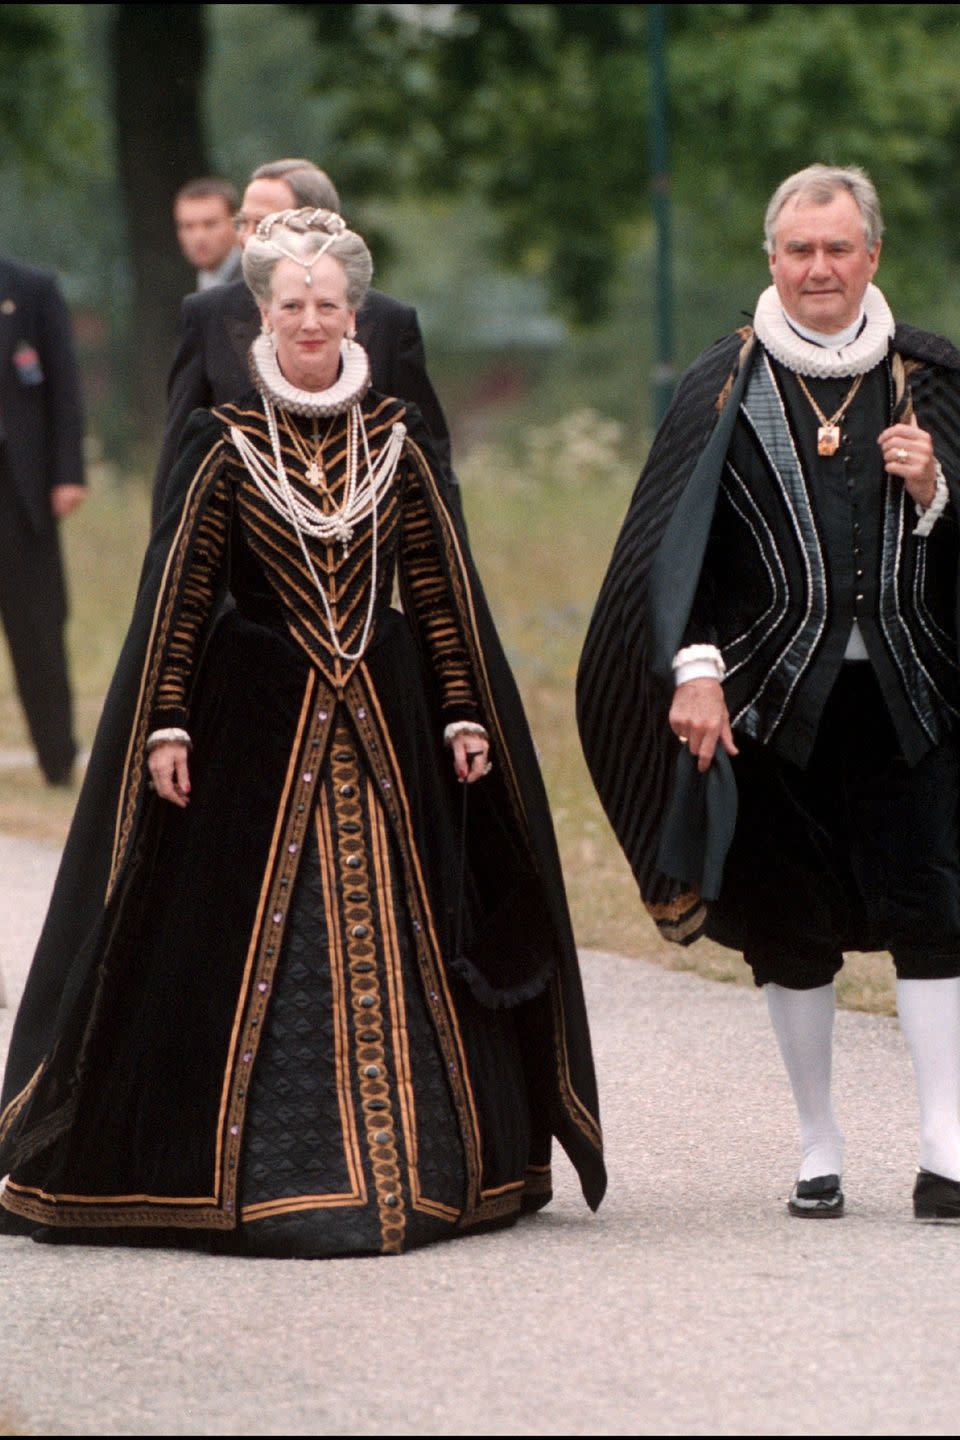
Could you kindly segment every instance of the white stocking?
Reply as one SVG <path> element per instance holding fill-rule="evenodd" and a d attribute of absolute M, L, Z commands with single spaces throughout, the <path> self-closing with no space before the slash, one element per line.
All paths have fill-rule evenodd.
<path fill-rule="evenodd" d="M 835 1008 L 833 984 L 807 990 L 796 990 L 769 983 L 763 987 L 773 1025 L 792 1088 L 800 1123 L 801 1161 L 797 1179 L 805 1180 L 832 1174 L 843 1175 L 844 1140 L 834 1115 L 831 1095 L 832 1043 Z"/>
<path fill-rule="evenodd" d="M 912 1057 L 918 1092 L 921 1134 L 919 1164 L 925 1169 L 960 1182 L 960 978 L 897 981 L 897 1004 L 901 1028 Z"/>

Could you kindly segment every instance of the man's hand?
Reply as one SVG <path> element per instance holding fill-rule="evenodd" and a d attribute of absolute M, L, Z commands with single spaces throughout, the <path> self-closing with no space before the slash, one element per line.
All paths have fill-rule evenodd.
<path fill-rule="evenodd" d="M 681 743 L 689 745 L 690 752 L 698 759 L 698 770 L 702 773 L 707 771 L 711 765 L 718 741 L 731 758 L 739 753 L 734 742 L 722 686 L 718 680 L 701 678 L 685 682 L 676 688 L 669 716 L 670 727 Z"/>
<path fill-rule="evenodd" d="M 83 501 L 86 497 L 87 491 L 85 486 L 73 484 L 65 484 L 52 487 L 50 494 L 51 509 L 55 518 L 59 520 L 64 518 L 74 511 Z"/>
<path fill-rule="evenodd" d="M 901 478 L 909 494 L 917 503 L 926 508 L 932 503 L 936 492 L 936 466 L 932 436 L 920 427 L 915 417 L 911 416 L 910 421 L 888 427 L 878 437 L 886 471 Z"/>

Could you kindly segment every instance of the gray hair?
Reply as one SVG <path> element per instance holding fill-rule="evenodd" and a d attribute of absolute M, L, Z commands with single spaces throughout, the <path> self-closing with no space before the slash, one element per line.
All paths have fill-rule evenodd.
<path fill-rule="evenodd" d="M 322 252 L 330 255 L 342 265 L 347 279 L 347 304 L 351 310 L 358 310 L 366 297 L 373 271 L 372 259 L 363 238 L 347 228 L 341 216 L 327 209 L 302 208 L 277 212 L 265 217 L 245 246 L 242 255 L 243 275 L 255 298 L 265 305 L 272 299 L 272 276 L 277 263 L 285 257 L 305 262 Z"/>
<path fill-rule="evenodd" d="M 250 182 L 260 179 L 281 179 L 288 185 L 293 195 L 295 206 L 329 210 L 335 213 L 340 213 L 340 200 L 337 190 L 329 176 L 311 161 L 301 158 L 290 158 L 265 163 L 254 170 L 250 176 Z"/>
<path fill-rule="evenodd" d="M 764 222 L 764 247 L 768 255 L 774 254 L 776 224 L 783 209 L 787 203 L 800 197 L 818 204 L 826 204 L 841 190 L 846 190 L 857 204 L 863 224 L 866 247 L 871 251 L 881 239 L 884 228 L 878 195 L 874 186 L 866 172 L 859 166 L 833 167 L 818 163 L 809 166 L 785 179 L 774 193 L 767 207 Z"/>

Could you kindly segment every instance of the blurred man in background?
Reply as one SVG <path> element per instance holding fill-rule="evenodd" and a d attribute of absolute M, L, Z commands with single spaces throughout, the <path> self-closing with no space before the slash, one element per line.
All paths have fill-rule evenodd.
<path fill-rule="evenodd" d="M 235 224 L 238 199 L 235 187 L 228 181 L 218 177 L 205 177 L 189 181 L 177 193 L 174 204 L 174 218 L 178 243 L 186 261 L 197 270 L 196 290 L 201 291 L 238 280 L 241 274 L 240 259 L 241 247 Z"/>
<path fill-rule="evenodd" d="M 57 523 L 75 509 L 85 496 L 82 451 L 84 421 L 68 311 L 54 278 L 44 272 L 0 256 L 0 617 L 6 632 L 18 689 L 42 771 L 49 785 L 69 785 L 76 753 L 64 636 L 67 602 Z"/>
<path fill-rule="evenodd" d="M 167 420 L 153 491 L 153 525 L 162 514 L 165 486 L 191 411 L 235 400 L 252 386 L 246 355 L 260 328 L 260 315 L 247 285 L 242 279 L 184 299 L 181 320 L 180 339 L 168 382 Z M 415 309 L 372 289 L 357 316 L 357 338 L 369 355 L 373 388 L 417 405 L 430 432 L 445 473 L 451 481 L 449 433 L 443 412 L 427 374 L 422 335 Z M 340 211 L 340 197 L 326 173 L 305 159 L 285 159 L 263 164 L 252 173 L 235 223 L 241 247 L 264 216 L 279 210 L 309 206 Z"/>

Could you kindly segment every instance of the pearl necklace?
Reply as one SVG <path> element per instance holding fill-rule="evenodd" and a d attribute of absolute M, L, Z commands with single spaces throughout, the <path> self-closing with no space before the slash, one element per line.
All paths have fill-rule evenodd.
<path fill-rule="evenodd" d="M 378 562 L 378 502 L 393 481 L 406 433 L 406 426 L 396 422 L 374 468 L 372 463 L 366 429 L 359 403 L 355 403 L 347 413 L 347 478 L 343 503 L 328 515 L 311 500 L 298 494 L 289 480 L 282 458 L 275 408 L 268 394 L 262 394 L 273 453 L 273 466 L 256 449 L 239 427 L 231 427 L 230 436 L 252 480 L 271 508 L 293 526 L 306 565 L 321 599 L 333 648 L 338 657 L 349 664 L 363 658 L 372 627 L 377 588 Z M 342 648 L 329 601 L 306 543 L 305 535 L 328 544 L 341 543 L 346 557 L 357 524 L 369 514 L 372 518 L 372 551 L 370 595 L 358 649 L 350 653 Z M 363 482 L 358 479 L 358 436 L 362 438 L 367 473 Z"/>

